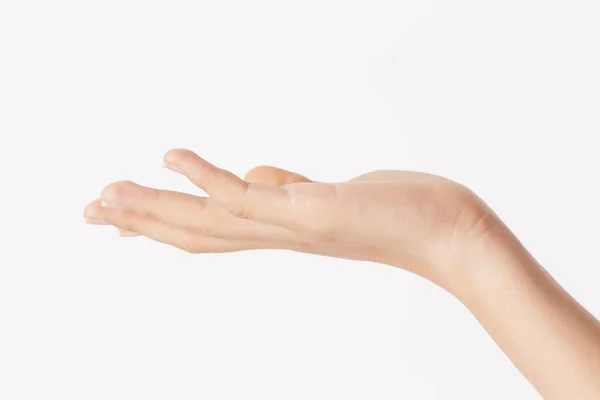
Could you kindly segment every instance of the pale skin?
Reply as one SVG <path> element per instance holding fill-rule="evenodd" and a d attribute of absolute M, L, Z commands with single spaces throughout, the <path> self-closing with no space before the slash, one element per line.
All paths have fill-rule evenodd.
<path fill-rule="evenodd" d="M 346 182 L 332 183 L 315 182 L 301 175 L 272 167 L 258 167 L 250 171 L 244 179 L 211 164 L 191 151 L 176 149 L 164 155 L 164 166 L 184 175 L 209 196 L 203 197 L 145 187 L 126 181 L 112 183 L 103 190 L 100 197 L 86 207 L 84 215 L 88 223 L 116 226 L 123 236 L 145 236 L 192 253 L 208 253 L 266 249 L 284 249 L 336 257 L 377 262 L 405 269 L 433 282 L 459 299 L 476 317 L 498 345 L 546 400 L 600 400 L 600 322 L 566 292 L 536 261 L 507 227 L 481 199 L 466 187 L 445 178 L 416 172 L 396 171 L 377 171 L 364 174 Z"/>

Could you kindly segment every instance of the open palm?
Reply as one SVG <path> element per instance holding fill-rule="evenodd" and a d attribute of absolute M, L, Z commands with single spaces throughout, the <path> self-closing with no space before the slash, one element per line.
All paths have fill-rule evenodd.
<path fill-rule="evenodd" d="M 187 176 L 190 181 L 207 193 L 210 197 L 200 197 L 177 192 L 147 188 L 128 181 L 115 182 L 104 189 L 100 198 L 89 204 L 84 213 L 89 222 L 115 225 L 126 235 L 138 233 L 155 240 L 173 245 L 189 252 L 227 252 L 255 249 L 284 249 L 347 258 L 380 262 L 405 268 L 433 280 L 446 260 L 452 260 L 464 252 L 464 248 L 482 237 L 499 221 L 480 199 L 465 187 L 442 177 L 416 172 L 394 171 L 374 171 L 344 182 L 334 183 L 314 182 L 301 175 L 271 167 L 259 167 L 249 171 L 244 180 L 225 170 L 216 167 L 189 150 L 172 150 L 165 155 L 165 166 Z"/>

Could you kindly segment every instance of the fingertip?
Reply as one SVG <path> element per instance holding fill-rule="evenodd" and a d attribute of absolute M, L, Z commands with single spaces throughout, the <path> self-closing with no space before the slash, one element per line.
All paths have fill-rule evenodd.
<path fill-rule="evenodd" d="M 175 163 L 183 159 L 191 157 L 199 157 L 196 153 L 188 149 L 182 148 L 175 148 L 167 151 L 163 157 L 163 163 Z"/>
<path fill-rule="evenodd" d="M 141 233 L 134 231 L 128 230 L 126 229 L 118 228 L 119 235 L 122 237 L 136 237 L 141 236 Z"/>
<path fill-rule="evenodd" d="M 125 185 L 130 185 L 133 183 L 129 181 L 118 181 L 110 184 L 105 187 L 101 192 L 100 199 L 106 203 L 111 204 L 119 204 L 121 198 L 125 189 Z"/>
<path fill-rule="evenodd" d="M 279 168 L 270 166 L 258 166 L 249 171 L 246 175 L 245 180 L 252 183 L 259 183 L 274 186 L 283 186 L 287 184 L 302 182 L 310 182 L 310 179 L 296 173 Z"/>
<path fill-rule="evenodd" d="M 213 171 L 218 170 L 218 168 L 198 155 L 198 154 L 190 150 L 184 149 L 173 149 L 166 153 L 163 159 L 163 166 L 176 172 L 183 174 L 183 175 L 194 174 L 201 170 L 208 171 Z"/>
<path fill-rule="evenodd" d="M 162 165 L 165 168 L 180 174 L 186 175 L 186 170 L 182 166 L 182 164 L 187 164 L 186 159 L 190 159 L 192 157 L 199 157 L 194 153 L 187 149 L 171 149 L 163 156 Z"/>
<path fill-rule="evenodd" d="M 245 181 L 253 183 L 267 183 L 271 181 L 273 176 L 272 171 L 273 168 L 268 166 L 258 166 L 253 168 L 247 172 L 244 178 Z"/>
<path fill-rule="evenodd" d="M 100 218 L 101 214 L 101 199 L 96 199 L 88 204 L 84 209 L 84 214 L 83 212 L 84 219 L 91 219 L 91 220 Z"/>

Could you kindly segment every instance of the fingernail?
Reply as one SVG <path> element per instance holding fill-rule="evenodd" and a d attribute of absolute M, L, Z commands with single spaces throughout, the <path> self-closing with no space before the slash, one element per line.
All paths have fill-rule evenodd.
<path fill-rule="evenodd" d="M 163 167 L 164 167 L 178 173 L 185 175 L 185 172 L 178 166 L 171 162 L 164 161 L 163 163 Z"/>
<path fill-rule="evenodd" d="M 125 230 L 120 229 L 119 232 L 120 236 L 125 237 L 132 237 L 139 236 L 142 235 L 138 232 L 133 231 Z"/>
<path fill-rule="evenodd" d="M 90 218 L 85 218 L 85 220 L 84 220 L 86 224 L 99 225 L 108 225 L 108 222 L 104 220 L 100 219 Z"/>
<path fill-rule="evenodd" d="M 121 205 L 114 204 L 110 204 L 105 201 L 101 201 L 100 205 L 104 208 L 115 209 L 125 209 L 125 207 Z"/>

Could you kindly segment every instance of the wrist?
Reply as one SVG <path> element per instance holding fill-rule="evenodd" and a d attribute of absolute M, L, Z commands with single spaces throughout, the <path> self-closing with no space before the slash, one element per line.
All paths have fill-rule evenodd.
<path fill-rule="evenodd" d="M 502 221 L 498 220 L 493 226 L 469 245 L 460 257 L 456 259 L 446 280 L 447 283 L 445 289 L 467 305 L 474 301 L 479 301 L 490 293 L 496 285 L 503 284 L 507 281 L 519 282 L 533 273 L 538 273 L 541 269 L 535 260 L 518 239 Z"/>

